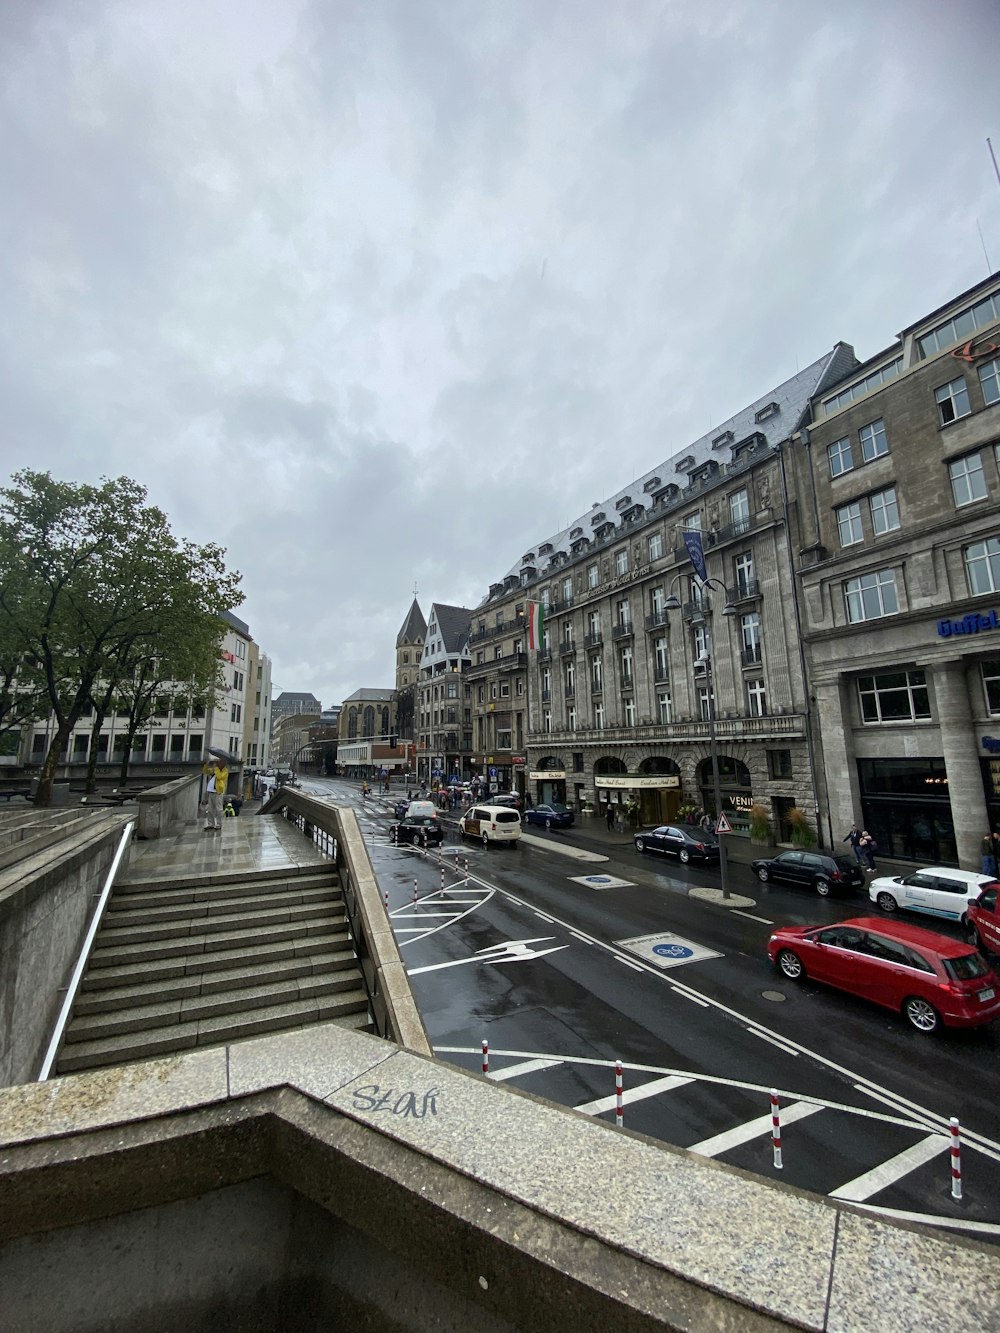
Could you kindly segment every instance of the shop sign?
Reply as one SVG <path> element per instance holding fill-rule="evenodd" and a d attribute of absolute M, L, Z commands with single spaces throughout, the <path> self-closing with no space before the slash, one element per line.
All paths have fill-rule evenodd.
<path fill-rule="evenodd" d="M 680 787 L 681 781 L 679 775 L 603 775 L 595 777 L 595 786 L 599 788 L 614 789 L 653 789 L 676 788 Z"/>
<path fill-rule="evenodd" d="M 987 614 L 969 613 L 961 620 L 949 620 L 945 619 L 938 621 L 937 632 L 940 637 L 947 638 L 958 635 L 964 635 L 1000 629 L 1000 617 L 995 609 L 991 609 Z"/>
<path fill-rule="evenodd" d="M 512 765 L 516 768 L 521 768 L 525 767 L 526 761 L 526 756 L 512 756 Z"/>
<path fill-rule="evenodd" d="M 544 770 L 531 770 L 528 774 L 529 779 L 534 780 L 564 780 L 566 777 L 566 769 L 546 769 Z"/>
<path fill-rule="evenodd" d="M 950 355 L 955 358 L 971 364 L 985 357 L 994 355 L 1000 351 L 1000 344 L 992 341 L 982 341 L 976 346 L 976 339 L 972 339 L 960 347 L 952 350 Z"/>
<path fill-rule="evenodd" d="M 1000 753 L 1000 739 L 987 736 L 982 736 L 982 747 L 989 753 Z"/>
<path fill-rule="evenodd" d="M 749 812 L 754 804 L 755 798 L 751 795 L 736 794 L 730 795 L 726 798 L 734 809 Z"/>

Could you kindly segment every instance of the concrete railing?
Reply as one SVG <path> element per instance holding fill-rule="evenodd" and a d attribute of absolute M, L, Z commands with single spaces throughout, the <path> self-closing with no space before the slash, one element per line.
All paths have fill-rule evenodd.
<path fill-rule="evenodd" d="M 60 1010 L 61 994 L 68 985 L 85 938 L 92 911 L 120 843 L 123 828 L 134 819 L 134 815 L 95 812 L 71 822 L 61 836 L 0 870 L 0 1085 L 21 1084 L 36 1078 Z"/>
<path fill-rule="evenodd" d="M 138 835 L 139 839 L 157 839 L 165 833 L 173 822 L 191 820 L 197 818 L 201 789 L 202 776 L 199 771 L 139 793 L 136 798 L 139 806 Z"/>
<path fill-rule="evenodd" d="M 412 993 L 354 810 L 335 806 L 287 786 L 278 789 L 265 808 L 266 814 L 279 813 L 298 827 L 304 834 L 330 855 L 337 867 L 354 945 L 362 972 L 376 1033 L 408 1050 L 430 1055 L 432 1048 Z"/>

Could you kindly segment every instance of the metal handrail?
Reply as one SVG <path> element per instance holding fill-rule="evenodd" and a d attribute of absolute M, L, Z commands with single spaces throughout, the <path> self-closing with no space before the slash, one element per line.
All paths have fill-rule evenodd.
<path fill-rule="evenodd" d="M 126 847 L 133 833 L 137 820 L 129 820 L 124 829 L 100 894 L 57 1019 L 54 1030 L 36 1081 L 46 1081 L 54 1064 L 90 954 L 96 934 L 101 922 Z"/>

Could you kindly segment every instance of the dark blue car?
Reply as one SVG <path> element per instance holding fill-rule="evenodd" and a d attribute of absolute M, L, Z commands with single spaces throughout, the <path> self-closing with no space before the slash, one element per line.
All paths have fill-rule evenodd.
<path fill-rule="evenodd" d="M 563 804 L 554 803 L 552 804 L 539 804 L 524 811 L 522 815 L 522 822 L 526 824 L 534 824 L 543 825 L 546 829 L 570 827 L 574 822 L 574 813 Z"/>

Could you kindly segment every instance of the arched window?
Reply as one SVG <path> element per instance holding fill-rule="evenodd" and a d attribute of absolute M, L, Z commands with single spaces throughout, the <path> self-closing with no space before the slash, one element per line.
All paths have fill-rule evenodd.
<path fill-rule="evenodd" d="M 366 737 L 372 737 L 375 733 L 375 710 L 373 706 L 369 705 L 364 708 L 363 723 L 363 735 Z"/>
<path fill-rule="evenodd" d="M 356 709 L 352 707 L 349 711 L 348 718 L 348 738 L 353 739 L 357 737 L 357 727 L 358 721 Z"/>
<path fill-rule="evenodd" d="M 595 761 L 594 770 L 595 775 L 627 774 L 628 770 L 626 764 L 620 758 L 608 756 L 604 756 Z"/>
<path fill-rule="evenodd" d="M 680 768 L 674 760 L 665 756 L 651 756 L 640 763 L 638 770 L 639 774 L 658 775 L 680 775 Z"/>

